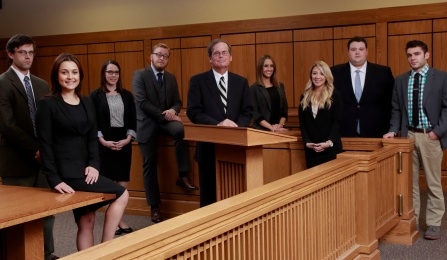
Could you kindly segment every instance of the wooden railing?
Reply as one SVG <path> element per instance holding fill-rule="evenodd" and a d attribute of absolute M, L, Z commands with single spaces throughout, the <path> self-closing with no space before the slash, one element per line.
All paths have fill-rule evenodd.
<path fill-rule="evenodd" d="M 418 236 L 412 207 L 411 192 L 411 153 L 414 144 L 411 139 L 344 139 L 345 149 L 354 150 L 339 155 L 337 159 L 322 165 L 295 174 L 235 196 L 118 238 L 66 257 L 65 259 L 351 259 L 358 258 L 378 259 L 380 255 L 378 249 L 378 239 L 384 237 L 389 241 L 411 244 Z"/>

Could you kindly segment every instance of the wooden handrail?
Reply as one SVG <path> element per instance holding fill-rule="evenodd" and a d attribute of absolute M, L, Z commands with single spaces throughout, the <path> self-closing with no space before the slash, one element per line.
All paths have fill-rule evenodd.
<path fill-rule="evenodd" d="M 370 151 L 345 152 L 330 162 L 295 174 L 205 207 L 190 212 L 69 256 L 63 259 L 131 259 L 139 257 L 154 259 L 192 259 L 197 257 L 211 259 L 260 259 L 290 259 L 353 258 L 359 256 L 373 257 L 378 255 L 378 239 L 403 221 L 410 223 L 415 219 L 407 213 L 403 220 L 396 213 L 396 195 L 402 185 L 397 175 L 397 154 L 402 150 L 411 151 L 412 139 L 407 139 L 387 141 L 381 148 Z M 418 232 L 414 229 L 400 236 L 414 237 Z M 370 143 L 375 148 L 375 142 L 386 142 L 382 139 Z M 347 142 L 354 142 L 357 140 L 343 140 Z M 358 143 L 363 141 L 357 137 Z M 407 180 L 406 186 L 411 185 Z M 388 182 L 386 187 L 383 182 Z"/>

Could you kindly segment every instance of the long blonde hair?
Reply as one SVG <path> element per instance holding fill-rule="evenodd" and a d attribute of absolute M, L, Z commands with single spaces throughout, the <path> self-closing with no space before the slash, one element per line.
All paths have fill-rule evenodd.
<path fill-rule="evenodd" d="M 333 76 L 329 67 L 324 61 L 317 61 L 311 66 L 310 73 L 310 77 L 307 83 L 303 94 L 303 98 L 300 103 L 303 109 L 304 110 L 312 104 L 318 104 L 318 107 L 322 109 L 326 106 L 330 108 L 332 104 L 332 96 L 334 89 L 333 80 Z M 325 77 L 326 79 L 325 83 L 318 98 L 317 93 L 315 90 L 312 80 L 312 71 L 314 67 L 318 67 Z"/>

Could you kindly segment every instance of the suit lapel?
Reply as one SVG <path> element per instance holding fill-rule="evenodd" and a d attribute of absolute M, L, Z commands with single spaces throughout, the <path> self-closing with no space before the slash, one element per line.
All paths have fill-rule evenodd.
<path fill-rule="evenodd" d="M 99 93 L 98 97 L 100 102 L 100 106 L 102 109 L 102 110 L 106 112 L 105 118 L 110 118 L 110 111 L 108 103 L 106 94 L 105 92 L 100 90 Z"/>
<path fill-rule="evenodd" d="M 374 79 L 374 71 L 375 67 L 370 64 L 372 63 L 367 63 L 367 67 L 365 76 L 365 80 L 361 99 L 365 96 L 368 97 L 368 93 L 370 90 L 371 83 Z M 352 80 L 351 81 L 352 83 Z"/>
<path fill-rule="evenodd" d="M 430 68 L 429 69 L 427 72 L 427 77 L 424 88 L 423 98 L 424 108 L 427 101 L 428 103 L 429 101 L 429 89 L 432 85 L 433 87 L 433 83 L 435 79 L 434 69 Z"/>
<path fill-rule="evenodd" d="M 156 94 L 160 106 L 161 102 L 161 89 L 158 85 L 158 82 L 153 70 L 151 66 L 150 66 L 148 67 L 147 68 L 147 73 L 145 73 L 146 81 L 150 82 L 150 84 L 148 85 L 152 86 L 152 87 Z M 165 84 L 166 86 L 166 81 Z M 164 87 L 163 89 L 165 89 Z M 166 77 L 165 78 L 166 80 Z"/>
<path fill-rule="evenodd" d="M 267 89 L 265 87 L 261 86 L 260 88 L 259 86 L 259 89 L 261 93 L 264 97 L 268 105 L 269 110 L 271 111 L 271 102 L 270 95 L 268 93 Z M 279 90 L 278 92 L 280 92 Z"/>
<path fill-rule="evenodd" d="M 57 101 L 56 103 L 57 105 L 64 115 L 66 120 L 69 121 L 74 131 L 75 131 L 81 134 L 78 130 L 78 128 L 74 125 L 74 121 L 73 121 L 71 116 L 67 108 L 67 106 L 65 103 L 65 102 L 62 97 L 55 97 L 56 101 Z M 80 101 L 81 103 L 83 102 L 81 101 Z"/>
<path fill-rule="evenodd" d="M 345 85 L 349 88 L 348 92 L 350 97 L 353 101 L 357 102 L 354 91 L 354 87 L 352 81 L 350 66 L 349 62 L 345 64 L 344 71 L 345 71 L 343 74 L 344 79 L 342 80 L 345 82 L 349 82 Z"/>
<path fill-rule="evenodd" d="M 27 96 L 24 85 L 23 84 L 20 80 L 20 79 L 12 68 L 9 68 L 8 72 L 8 76 L 12 84 L 23 97 L 26 101 L 27 103 Z"/>

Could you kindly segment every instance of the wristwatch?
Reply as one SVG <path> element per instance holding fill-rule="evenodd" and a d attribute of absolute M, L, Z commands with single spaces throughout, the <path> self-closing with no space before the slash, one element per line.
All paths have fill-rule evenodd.
<path fill-rule="evenodd" d="M 330 140 L 328 140 L 327 142 L 331 148 L 332 146 L 333 148 L 333 142 Z"/>

